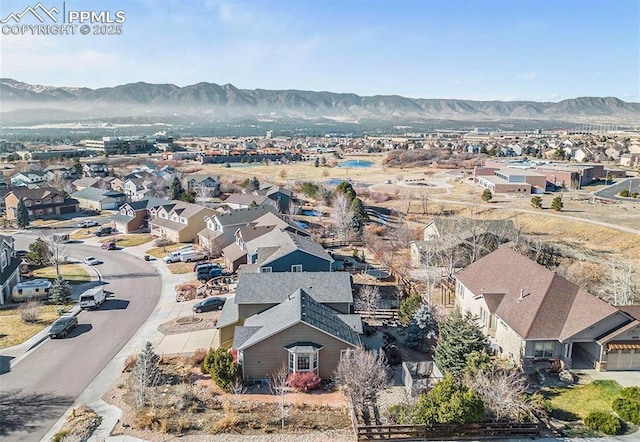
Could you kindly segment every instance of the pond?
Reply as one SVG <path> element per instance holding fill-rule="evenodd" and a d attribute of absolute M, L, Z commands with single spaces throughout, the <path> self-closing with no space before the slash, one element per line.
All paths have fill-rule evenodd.
<path fill-rule="evenodd" d="M 338 167 L 362 168 L 368 168 L 372 166 L 373 165 L 373 161 L 363 160 L 349 160 L 344 162 L 338 163 Z"/>
<path fill-rule="evenodd" d="M 322 214 L 321 212 L 314 210 L 305 209 L 301 211 L 300 214 L 304 216 L 321 216 Z"/>
<path fill-rule="evenodd" d="M 309 225 L 301 221 L 294 221 L 296 225 L 303 229 L 307 229 Z"/>
<path fill-rule="evenodd" d="M 389 278 L 390 276 L 389 272 L 382 270 L 376 269 L 372 269 L 365 272 L 369 275 L 377 279 L 381 280 Z"/>

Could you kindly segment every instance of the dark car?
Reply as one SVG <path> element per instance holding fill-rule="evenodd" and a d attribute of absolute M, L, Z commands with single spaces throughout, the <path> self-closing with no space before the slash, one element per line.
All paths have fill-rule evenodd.
<path fill-rule="evenodd" d="M 193 312 L 198 313 L 222 309 L 225 302 L 224 298 L 215 297 L 211 297 L 199 302 L 193 306 Z"/>
<path fill-rule="evenodd" d="M 94 235 L 99 237 L 100 236 L 112 234 L 113 230 L 111 227 L 103 227 L 105 226 L 101 227 L 95 231 Z"/>
<path fill-rule="evenodd" d="M 48 334 L 52 338 L 66 337 L 69 331 L 73 329 L 78 325 L 78 321 L 76 316 L 69 316 L 60 318 L 54 322 Z"/>
<path fill-rule="evenodd" d="M 101 249 L 110 250 L 116 250 L 117 248 L 116 244 L 113 240 L 109 242 L 104 243 L 101 245 Z"/>
<path fill-rule="evenodd" d="M 214 268 L 221 268 L 220 264 L 216 263 L 206 262 L 199 262 L 194 265 L 193 270 L 195 272 L 199 272 L 204 271 L 205 268 L 209 270 L 213 269 Z"/>

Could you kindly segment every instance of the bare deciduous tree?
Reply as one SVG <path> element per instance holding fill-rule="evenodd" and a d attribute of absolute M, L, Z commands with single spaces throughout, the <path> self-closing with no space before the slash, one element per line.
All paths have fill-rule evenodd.
<path fill-rule="evenodd" d="M 55 234 L 52 234 L 45 237 L 45 241 L 50 251 L 50 264 L 56 268 L 56 275 L 60 276 L 59 266 L 64 263 L 65 257 L 68 251 L 68 248 L 60 238 L 60 237 Z"/>
<path fill-rule="evenodd" d="M 284 365 L 279 369 L 273 373 L 272 373 L 269 385 L 271 393 L 279 398 L 279 408 L 281 419 L 281 424 L 283 430 L 285 427 L 285 422 L 288 412 L 286 398 L 290 390 L 289 380 L 289 375 L 287 367 Z"/>
<path fill-rule="evenodd" d="M 336 380 L 355 408 L 360 410 L 367 404 L 375 401 L 382 390 L 389 386 L 389 380 L 387 374 L 387 365 L 385 357 L 382 351 L 374 352 L 365 350 L 362 346 L 357 348 L 347 353 L 340 361 L 336 369 L 335 374 Z"/>
<path fill-rule="evenodd" d="M 351 203 L 345 194 L 339 191 L 334 197 L 332 203 L 332 209 L 331 216 L 338 238 L 343 241 L 347 240 L 353 228 L 354 218 L 354 214 Z"/>
<path fill-rule="evenodd" d="M 372 285 L 362 285 L 359 291 L 355 301 L 355 309 L 370 312 L 375 311 L 379 307 L 381 299 L 381 295 L 378 286 Z"/>
<path fill-rule="evenodd" d="M 610 263 L 611 270 L 610 277 L 610 291 L 611 289 L 610 301 L 615 305 L 629 305 L 634 304 L 640 301 L 638 277 L 638 270 L 634 266 L 633 262 L 630 258 L 624 262 L 619 261 Z"/>

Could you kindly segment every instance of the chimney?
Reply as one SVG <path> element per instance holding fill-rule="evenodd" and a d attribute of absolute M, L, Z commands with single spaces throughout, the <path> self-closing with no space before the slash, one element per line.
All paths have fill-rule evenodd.
<path fill-rule="evenodd" d="M 522 288 L 520 291 L 520 295 L 518 299 L 518 303 L 519 302 L 524 299 L 525 295 L 524 293 L 524 289 Z"/>

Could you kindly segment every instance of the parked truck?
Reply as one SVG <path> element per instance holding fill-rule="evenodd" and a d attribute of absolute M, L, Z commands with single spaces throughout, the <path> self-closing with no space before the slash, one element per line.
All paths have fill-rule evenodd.
<path fill-rule="evenodd" d="M 207 255 L 201 251 L 192 249 L 192 250 L 175 251 L 170 253 L 162 259 L 167 263 L 184 262 L 192 262 L 207 259 Z"/>
<path fill-rule="evenodd" d="M 97 309 L 105 302 L 106 298 L 106 294 L 102 286 L 97 286 L 87 290 L 82 294 L 81 294 L 79 299 L 80 303 L 80 307 L 84 310 Z"/>

